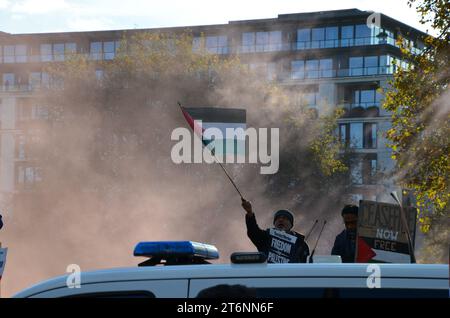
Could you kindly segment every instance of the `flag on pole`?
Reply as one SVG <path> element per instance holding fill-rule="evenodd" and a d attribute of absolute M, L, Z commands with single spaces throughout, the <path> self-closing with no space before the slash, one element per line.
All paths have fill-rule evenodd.
<path fill-rule="evenodd" d="M 245 140 L 246 118 L 246 109 L 222 108 L 209 107 L 193 108 L 180 107 L 186 120 L 195 133 L 199 136 L 206 147 L 212 151 L 212 153 L 218 156 L 224 156 L 245 155 Z M 222 138 L 210 139 L 204 135 L 206 128 L 217 128 L 222 134 Z M 197 123 L 201 120 L 201 128 Z"/>

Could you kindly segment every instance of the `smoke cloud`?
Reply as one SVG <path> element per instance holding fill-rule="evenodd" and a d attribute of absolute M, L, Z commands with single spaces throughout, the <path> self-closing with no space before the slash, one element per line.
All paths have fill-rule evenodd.
<path fill-rule="evenodd" d="M 185 38 L 176 43 L 176 53 L 171 54 L 154 47 L 162 44 L 173 45 L 163 36 L 141 35 L 128 43 L 127 53 L 119 54 L 114 63 L 102 65 L 103 77 L 99 81 L 94 74 L 98 67 L 77 56 L 50 70 L 55 80 L 51 89 L 44 91 L 38 100 L 49 107 L 49 119 L 33 132 L 39 139 L 31 148 L 38 155 L 43 180 L 30 191 L 24 189 L 14 200 L 14 212 L 5 217 L 5 226 L 0 234 L 3 244 L 9 248 L 8 260 L 2 283 L 3 296 L 9 296 L 30 285 L 51 277 L 64 274 L 69 264 L 78 264 L 83 271 L 105 268 L 135 266 L 143 260 L 132 257 L 133 246 L 140 241 L 177 240 L 191 240 L 217 245 L 221 255 L 219 262 L 229 262 L 229 255 L 235 251 L 256 251 L 246 234 L 244 214 L 239 197 L 217 164 L 173 164 L 169 153 L 174 143 L 170 138 L 173 129 L 187 125 L 177 105 L 178 100 L 186 106 L 218 106 L 247 109 L 247 127 L 280 127 L 280 171 L 273 176 L 261 175 L 259 164 L 225 164 L 246 199 L 252 202 L 260 228 L 266 228 L 272 225 L 273 211 L 283 208 L 291 209 L 295 216 L 295 230 L 307 234 L 315 219 L 327 219 L 328 223 L 315 254 L 329 254 L 335 235 L 343 229 L 339 212 L 344 203 L 345 181 L 341 177 L 329 178 L 322 175 L 309 146 L 317 135 L 318 122 L 298 104 L 292 104 L 299 93 L 270 84 L 258 74 L 250 73 L 237 61 L 225 62 L 212 55 L 193 53 Z M 312 249 L 319 230 L 319 225 L 309 239 L 309 244 Z M 58 84 L 64 83 L 64 90 Z"/>

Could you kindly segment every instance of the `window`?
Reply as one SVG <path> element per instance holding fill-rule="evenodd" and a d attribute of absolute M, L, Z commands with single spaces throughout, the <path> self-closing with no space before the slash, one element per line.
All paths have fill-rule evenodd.
<path fill-rule="evenodd" d="M 338 35 L 338 27 L 327 27 L 325 30 L 325 43 L 324 47 L 328 48 L 337 47 L 339 46 Z"/>
<path fill-rule="evenodd" d="M 321 59 L 320 62 L 320 77 L 326 77 L 324 78 L 332 77 L 333 75 L 332 59 Z"/>
<path fill-rule="evenodd" d="M 351 164 L 350 167 L 350 171 L 351 183 L 357 185 L 362 185 L 363 183 L 362 161 L 361 160 L 357 160 Z"/>
<path fill-rule="evenodd" d="M 64 55 L 65 51 L 64 47 L 64 43 L 56 43 L 58 44 L 53 44 L 53 52 L 54 60 L 57 61 L 64 61 Z"/>
<path fill-rule="evenodd" d="M 62 297 L 65 298 L 156 298 L 156 297 L 152 292 L 148 291 L 113 291 L 111 292 L 102 292 L 92 293 L 76 294 L 68 296 Z"/>
<path fill-rule="evenodd" d="M 255 51 L 255 33 L 253 32 L 244 32 L 242 36 L 242 50 L 244 53 L 253 52 Z"/>
<path fill-rule="evenodd" d="M 225 36 L 207 36 L 206 39 L 206 51 L 210 53 L 217 54 L 228 54 L 227 37 Z"/>
<path fill-rule="evenodd" d="M 370 28 L 365 24 L 361 25 L 356 25 L 355 28 L 355 45 L 366 45 L 371 44 L 371 28 Z"/>
<path fill-rule="evenodd" d="M 15 84 L 15 74 L 13 73 L 4 73 L 3 76 L 3 88 L 7 90 L 13 88 Z"/>
<path fill-rule="evenodd" d="M 249 66 L 250 70 L 257 73 L 258 75 L 263 76 L 269 81 L 275 80 L 277 75 L 277 67 L 276 63 L 250 63 Z"/>
<path fill-rule="evenodd" d="M 388 55 L 383 55 L 379 57 L 379 73 L 382 74 L 393 74 L 394 70 L 394 68 L 393 63 L 392 65 L 393 60 L 392 56 Z"/>
<path fill-rule="evenodd" d="M 19 184 L 25 185 L 25 186 L 34 184 L 38 182 L 42 181 L 41 174 L 41 168 L 39 167 L 29 167 L 19 166 L 18 169 L 17 180 Z"/>
<path fill-rule="evenodd" d="M 324 46 L 325 33 L 325 29 L 323 28 L 313 28 L 312 31 L 311 35 L 312 39 L 311 46 L 313 48 L 319 48 Z"/>
<path fill-rule="evenodd" d="M 376 148 L 377 146 L 377 124 L 375 123 L 364 123 L 364 148 Z"/>
<path fill-rule="evenodd" d="M 52 47 L 52 45 L 50 44 L 41 44 L 40 47 L 40 53 L 41 61 L 44 62 L 48 62 L 53 60 Z"/>
<path fill-rule="evenodd" d="M 311 79 L 318 78 L 319 76 L 319 60 L 310 60 L 306 61 L 306 77 L 307 79 Z"/>
<path fill-rule="evenodd" d="M 308 29 L 301 29 L 297 30 L 297 49 L 301 50 L 302 49 L 306 49 L 311 47 L 311 29 L 307 28 Z"/>
<path fill-rule="evenodd" d="M 303 60 L 297 60 L 291 62 L 291 71 L 292 79 L 304 79 L 305 75 L 305 64 Z"/>
<path fill-rule="evenodd" d="M 351 76 L 362 76 L 363 74 L 363 57 L 350 57 L 349 61 L 350 75 Z"/>
<path fill-rule="evenodd" d="M 117 51 L 120 45 L 120 41 L 105 41 L 107 42 L 103 42 L 103 59 L 106 60 L 111 60 L 115 58 Z M 96 52 L 99 53 L 101 52 Z"/>
<path fill-rule="evenodd" d="M 364 71 L 365 75 L 371 75 L 378 74 L 378 56 L 366 56 L 368 57 L 364 57 Z"/>
<path fill-rule="evenodd" d="M 102 58 L 102 42 L 91 42 L 90 45 L 90 58 L 94 60 L 101 60 Z"/>
<path fill-rule="evenodd" d="M 4 63 L 14 63 L 15 61 L 15 55 L 14 57 L 15 51 L 14 45 L 5 45 L 3 48 L 3 59 Z"/>
<path fill-rule="evenodd" d="M 312 79 L 321 77 L 332 77 L 333 75 L 332 63 L 332 59 L 322 59 L 320 60 L 307 60 L 306 63 L 302 60 L 296 60 L 291 62 L 291 75 L 292 79 L 305 79 L 305 68 L 306 70 L 306 78 Z"/>
<path fill-rule="evenodd" d="M 353 46 L 354 44 L 354 26 L 352 25 L 348 26 L 343 26 L 341 29 L 341 45 L 342 47 Z"/>
<path fill-rule="evenodd" d="M 15 61 L 18 63 L 22 63 L 27 62 L 27 46 L 25 45 L 16 45 L 15 48 Z"/>
<path fill-rule="evenodd" d="M 348 139 L 348 131 L 347 133 L 348 128 L 348 124 L 340 124 L 339 127 L 339 138 L 340 142 L 344 145 L 347 145 Z"/>
<path fill-rule="evenodd" d="M 353 91 L 353 99 L 351 104 L 352 108 L 357 107 L 361 107 L 366 109 L 370 107 L 379 107 L 381 98 L 381 94 L 377 92 L 377 89 L 373 88 L 371 89 L 358 89 Z"/>
<path fill-rule="evenodd" d="M 350 123 L 350 138 L 349 143 L 351 148 L 355 148 L 359 149 L 363 148 L 363 123 Z"/>
<path fill-rule="evenodd" d="M 282 37 L 282 35 L 281 31 L 271 31 L 269 32 L 256 32 L 256 38 L 255 36 L 251 37 L 248 38 L 248 40 L 252 39 L 256 40 L 256 51 L 259 52 L 277 51 L 282 49 L 281 41 Z M 255 44 L 254 42 L 253 45 Z"/>

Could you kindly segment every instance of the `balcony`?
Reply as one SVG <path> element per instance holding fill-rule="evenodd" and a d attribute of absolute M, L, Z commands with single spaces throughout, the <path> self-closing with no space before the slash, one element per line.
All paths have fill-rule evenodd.
<path fill-rule="evenodd" d="M 346 78 L 366 76 L 370 76 L 391 75 L 395 72 L 395 66 L 380 66 L 378 67 L 352 68 L 353 69 L 316 69 L 296 71 L 289 71 L 281 72 L 277 77 L 279 81 L 286 82 L 308 80 L 320 80 L 334 78 Z"/>
<path fill-rule="evenodd" d="M 344 118 L 355 117 L 378 117 L 380 112 L 380 102 L 362 102 L 360 103 L 340 103 L 339 102 L 338 107 L 343 108 L 345 112 L 343 116 Z"/>

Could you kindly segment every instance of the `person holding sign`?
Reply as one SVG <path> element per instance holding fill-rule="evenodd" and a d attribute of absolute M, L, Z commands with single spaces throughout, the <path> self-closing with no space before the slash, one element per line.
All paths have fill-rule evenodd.
<path fill-rule="evenodd" d="M 246 212 L 246 217 L 247 235 L 259 251 L 267 254 L 267 263 L 305 263 L 309 254 L 309 248 L 303 235 L 291 230 L 294 223 L 294 217 L 292 213 L 287 210 L 280 210 L 275 213 L 273 223 L 275 227 L 264 230 L 260 229 L 258 225 L 250 202 L 242 198 L 242 206 Z"/>
<path fill-rule="evenodd" d="M 358 218 L 358 207 L 354 205 L 346 205 L 343 209 L 341 213 L 345 225 L 345 229 L 338 235 L 336 237 L 331 253 L 333 255 L 340 255 L 343 263 L 351 263 L 355 262 L 356 238 L 356 234 Z"/>

